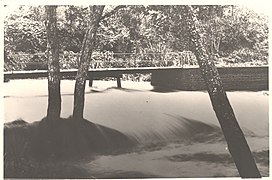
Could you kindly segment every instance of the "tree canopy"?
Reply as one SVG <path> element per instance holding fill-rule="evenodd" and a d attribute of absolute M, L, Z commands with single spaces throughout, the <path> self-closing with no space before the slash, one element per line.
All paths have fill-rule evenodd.
<path fill-rule="evenodd" d="M 185 25 L 186 13 L 181 5 L 169 6 L 140 6 L 125 6 L 110 16 L 103 17 L 100 23 L 97 33 L 97 41 L 92 59 L 102 63 L 101 67 L 138 66 L 167 66 L 175 65 L 174 61 L 181 57 L 182 52 L 188 52 L 192 45 L 191 38 Z M 205 42 L 211 57 L 219 64 L 247 63 L 253 65 L 263 65 L 268 63 L 268 18 L 244 7 L 236 6 L 203 5 L 199 6 L 193 6 L 201 25 L 205 30 Z M 43 6 L 19 6 L 16 10 L 7 15 L 5 19 L 4 33 L 5 66 L 5 70 L 19 70 L 24 69 L 28 62 L 41 62 L 46 61 L 44 54 L 46 47 L 46 33 L 44 25 L 45 13 Z M 87 26 L 89 21 L 90 11 L 87 6 L 74 6 L 59 6 L 57 10 L 60 45 L 60 60 L 61 68 L 77 68 L 79 53 Z M 104 13 L 115 8 L 115 6 L 106 6 Z"/>

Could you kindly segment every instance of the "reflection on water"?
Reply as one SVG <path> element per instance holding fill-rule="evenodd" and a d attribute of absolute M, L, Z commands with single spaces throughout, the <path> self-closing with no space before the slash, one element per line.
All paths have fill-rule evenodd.
<path fill-rule="evenodd" d="M 218 122 L 214 113 L 207 92 L 162 91 L 155 89 L 147 82 L 132 82 L 126 81 L 122 82 L 123 89 L 115 88 L 117 82 L 109 81 L 94 81 L 93 88 L 86 87 L 85 118 L 91 121 L 117 130 L 137 140 L 141 144 L 134 152 L 111 156 L 99 156 L 96 160 L 79 164 L 95 177 L 105 178 L 112 177 L 202 177 L 227 176 L 239 176 L 236 168 L 230 157 Z M 240 125 L 244 132 L 255 157 L 262 175 L 268 175 L 268 96 L 260 92 L 227 92 L 228 96 Z M 20 118 L 30 122 L 38 120 L 45 116 L 47 105 L 47 80 L 17 80 L 4 84 L 5 95 L 4 102 L 4 109 L 5 123 Z M 72 114 L 74 81 L 63 80 L 62 85 L 62 117 L 67 117 Z"/>

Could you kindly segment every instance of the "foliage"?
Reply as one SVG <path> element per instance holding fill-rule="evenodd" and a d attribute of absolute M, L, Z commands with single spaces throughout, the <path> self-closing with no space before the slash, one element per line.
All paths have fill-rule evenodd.
<path fill-rule="evenodd" d="M 26 63 L 29 62 L 32 57 L 32 55 L 27 53 L 19 52 L 15 54 L 8 54 L 7 57 L 8 61 L 7 59 L 5 63 L 4 64 L 4 71 L 9 71 L 22 70 L 26 67 Z"/>
<path fill-rule="evenodd" d="M 242 9 L 238 7 L 233 7 L 231 14 L 226 14 L 224 19 L 223 30 L 223 35 L 221 45 L 221 51 L 226 52 L 224 53 L 232 52 L 239 49 L 246 48 L 250 49 L 255 50 L 266 48 L 267 44 L 268 32 L 267 20 L 263 17 L 257 14 L 252 11 L 246 9 Z"/>
<path fill-rule="evenodd" d="M 102 20 L 98 29 L 95 51 L 99 54 L 92 58 L 91 66 L 95 68 L 102 67 L 129 67 L 182 65 L 179 61 L 180 53 L 190 51 L 192 44 L 188 29 L 185 24 L 187 15 L 183 8 L 186 6 L 127 6 Z M 223 59 L 229 59 L 234 62 L 241 63 L 256 61 L 260 61 L 263 65 L 268 63 L 268 25 L 267 18 L 243 7 L 237 6 L 214 6 L 203 5 L 199 6 L 193 6 L 196 12 L 201 26 L 205 31 L 203 35 L 205 40 L 205 45 L 211 58 L 213 58 L 219 65 Z M 44 53 L 46 48 L 46 37 L 45 28 L 43 23 L 44 17 L 44 6 L 18 6 L 18 8 L 6 17 L 4 29 L 5 37 L 5 70 L 15 69 L 16 70 L 23 69 L 24 63 L 32 61 L 31 58 L 34 54 L 40 53 Z M 84 6 L 58 6 L 58 22 L 60 49 L 60 59 L 61 69 L 77 68 L 78 55 L 84 35 L 90 16 L 90 11 L 88 7 Z M 111 11 L 115 6 L 106 6 L 105 11 Z M 110 57 L 106 57 L 106 53 L 115 53 Z M 18 54 L 23 56 L 19 59 Z"/>
<path fill-rule="evenodd" d="M 79 53 L 75 53 L 72 51 L 64 51 L 64 52 L 60 54 L 60 68 L 63 69 L 74 69 L 78 67 L 77 65 L 79 56 Z"/>
<path fill-rule="evenodd" d="M 228 64 L 228 62 L 237 63 L 242 63 L 252 65 L 268 65 L 268 61 L 267 56 L 263 56 L 263 54 L 259 52 L 257 52 L 251 49 L 247 48 L 241 48 L 243 49 L 236 50 L 231 53 L 228 57 L 228 59 L 231 59 L 231 61 L 227 61 Z"/>
<path fill-rule="evenodd" d="M 59 27 L 59 34 L 61 42 L 61 46 L 64 51 L 68 51 L 79 52 L 81 47 L 81 42 L 83 41 L 85 30 L 87 26 L 89 19 L 89 11 L 88 7 L 82 6 L 77 6 L 69 5 L 71 6 L 66 6 L 62 7 L 62 14 L 64 14 L 64 17 L 58 21 L 60 22 Z"/>
<path fill-rule="evenodd" d="M 38 19 L 40 15 L 38 12 L 34 11 L 37 8 L 31 7 L 20 6 L 17 12 L 6 18 L 4 22 L 5 24 L 4 29 L 5 37 L 4 41 L 5 45 L 4 47 L 7 54 L 11 54 L 13 52 L 20 52 L 18 51 L 29 53 L 33 53 L 46 50 L 46 35 L 45 28 L 43 24 L 41 19 Z"/>

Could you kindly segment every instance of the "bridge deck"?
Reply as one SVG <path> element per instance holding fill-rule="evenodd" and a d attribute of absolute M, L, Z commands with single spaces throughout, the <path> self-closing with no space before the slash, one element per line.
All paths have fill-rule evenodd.
<path fill-rule="evenodd" d="M 139 68 L 119 68 L 97 69 L 89 69 L 88 74 L 89 86 L 92 86 L 93 79 L 97 78 L 106 77 L 115 77 L 117 80 L 117 87 L 121 87 L 121 79 L 123 74 L 133 74 L 138 73 L 143 74 L 150 73 L 152 74 L 151 81 L 152 86 L 159 86 L 183 90 L 205 90 L 206 88 L 203 78 L 202 78 L 200 69 L 196 67 L 141 67 Z M 218 67 L 219 73 L 224 84 L 224 88 L 228 90 L 268 90 L 268 67 Z M 11 79 L 34 79 L 42 77 L 46 78 L 48 74 L 47 70 L 38 70 L 34 71 L 22 71 L 4 72 L 4 80 L 5 82 Z M 77 73 L 77 69 L 70 70 L 61 70 L 62 79 L 74 79 Z"/>
<path fill-rule="evenodd" d="M 118 77 L 123 74 L 131 74 L 140 73 L 144 74 L 147 73 L 151 73 L 159 71 L 172 70 L 182 69 L 184 68 L 176 67 L 141 67 L 139 68 L 117 68 L 97 69 L 90 69 L 88 72 L 88 76 L 91 77 Z M 36 70 L 32 71 L 20 71 L 4 72 L 4 78 L 7 79 L 29 79 L 34 78 L 47 77 L 48 74 L 47 70 Z M 61 74 L 64 79 L 67 78 L 73 78 L 75 77 L 77 73 L 77 69 L 72 69 L 70 70 L 61 70 Z"/>

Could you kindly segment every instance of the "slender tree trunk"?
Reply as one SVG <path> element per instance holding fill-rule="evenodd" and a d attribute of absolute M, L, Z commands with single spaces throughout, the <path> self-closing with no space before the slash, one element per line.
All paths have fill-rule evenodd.
<path fill-rule="evenodd" d="M 104 6 L 92 6 L 90 7 L 91 13 L 91 18 L 85 35 L 84 39 L 82 43 L 80 60 L 79 61 L 79 66 L 76 78 L 76 82 L 74 92 L 74 104 L 73 115 L 74 119 L 83 119 L 85 93 L 84 93 L 87 76 L 90 62 L 92 53 L 95 46 L 96 36 L 96 34 L 99 24 L 104 8 Z"/>
<path fill-rule="evenodd" d="M 208 90 L 212 105 L 220 124 L 224 135 L 227 142 L 229 151 L 232 156 L 241 177 L 246 178 L 257 178 L 261 177 L 261 176 L 255 162 L 246 140 L 242 131 L 238 123 L 225 91 L 224 91 L 222 82 L 213 61 L 209 59 L 208 54 L 203 44 L 203 35 L 204 31 L 200 28 L 198 20 L 194 11 L 191 6 L 186 6 L 184 10 L 188 12 L 187 20 L 187 24 L 190 34 L 192 38 L 193 45 L 193 49 L 192 49 L 195 54 Z"/>
<path fill-rule="evenodd" d="M 47 6 L 45 7 L 46 13 L 46 22 L 45 22 L 47 34 L 47 52 L 46 52 L 48 60 L 48 100 L 47 119 L 50 120 L 56 120 L 60 118 L 61 108 L 60 82 L 60 77 L 59 56 L 59 47 L 57 31 L 57 21 L 56 10 L 57 6 Z"/>

